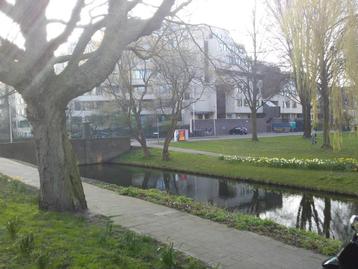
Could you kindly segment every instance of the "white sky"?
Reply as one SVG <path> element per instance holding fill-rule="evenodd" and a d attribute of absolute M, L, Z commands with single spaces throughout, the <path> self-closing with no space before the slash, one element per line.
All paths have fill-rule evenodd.
<path fill-rule="evenodd" d="M 255 0 L 194 0 L 191 6 L 187 8 L 188 15 L 185 19 L 193 23 L 204 23 L 223 28 L 229 30 L 236 42 L 243 44 L 248 52 L 252 52 L 252 42 L 250 36 L 250 32 L 252 32 L 252 22 L 253 12 L 255 5 Z M 256 0 L 256 7 L 258 35 L 260 56 L 261 60 L 272 61 L 277 61 L 277 52 L 268 49 L 273 46 L 270 44 L 274 34 L 267 30 L 269 27 L 269 15 L 267 9 L 265 0 Z"/>
<path fill-rule="evenodd" d="M 252 28 L 252 12 L 255 4 L 255 0 L 193 0 L 192 4 L 185 9 L 181 14 L 184 20 L 193 23 L 204 23 L 223 28 L 229 30 L 236 41 L 244 45 L 249 53 L 250 53 L 252 45 L 250 41 L 249 32 Z M 262 47 L 268 47 L 268 39 L 273 35 L 266 31 L 267 27 L 266 23 L 267 19 L 265 4 L 265 0 L 256 0 L 257 4 L 257 22 L 259 30 L 259 41 L 263 44 Z M 54 17 L 61 19 L 68 19 L 75 1 L 71 0 L 50 0 L 51 5 L 47 13 L 49 17 L 53 18 Z M 4 23 L 4 19 L 0 15 L 0 34 L 3 36 L 11 37 L 11 39 L 18 37 L 13 33 L 16 32 L 13 27 L 3 27 Z M 273 55 L 274 53 L 269 53 L 265 49 L 261 56 L 262 61 L 263 60 L 271 61 L 278 57 Z M 51 37 L 57 32 L 62 29 L 59 25 L 53 25 L 49 30 Z M 146 0 L 150 3 L 158 3 L 159 0 Z M 9 33 L 8 29 L 12 29 L 11 33 Z"/>

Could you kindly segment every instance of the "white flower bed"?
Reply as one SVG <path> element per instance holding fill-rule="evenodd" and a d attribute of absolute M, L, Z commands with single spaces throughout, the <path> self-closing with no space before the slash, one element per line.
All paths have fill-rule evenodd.
<path fill-rule="evenodd" d="M 289 159 L 281 158 L 255 157 L 242 157 L 233 155 L 231 156 L 221 156 L 220 159 L 223 160 L 241 163 L 246 163 L 255 165 L 260 166 L 282 168 L 292 168 L 315 169 L 323 169 L 345 171 L 358 171 L 358 160 L 351 158 L 324 159 L 317 159 L 319 158 L 311 159 L 301 159 L 293 158 Z"/>

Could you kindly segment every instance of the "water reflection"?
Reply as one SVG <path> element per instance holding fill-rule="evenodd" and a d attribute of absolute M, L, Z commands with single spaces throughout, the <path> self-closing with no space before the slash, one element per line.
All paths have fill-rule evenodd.
<path fill-rule="evenodd" d="M 231 211 L 238 211 L 257 216 L 261 218 L 268 218 L 284 225 L 316 232 L 328 238 L 335 238 L 343 240 L 348 240 L 352 234 L 349 228 L 348 221 L 351 215 L 358 212 L 358 200 L 350 200 L 340 197 L 330 197 L 321 195 L 316 193 L 302 192 L 291 193 L 277 187 L 268 189 L 267 186 L 263 186 L 228 180 L 178 173 L 173 173 L 164 171 L 131 167 L 111 164 L 107 165 L 85 166 L 81 167 L 81 173 L 83 177 L 93 178 L 110 183 L 125 186 L 134 186 L 146 189 L 155 188 L 173 194 L 180 195 L 184 195 L 200 202 L 213 204 L 219 207 L 225 208 Z"/>

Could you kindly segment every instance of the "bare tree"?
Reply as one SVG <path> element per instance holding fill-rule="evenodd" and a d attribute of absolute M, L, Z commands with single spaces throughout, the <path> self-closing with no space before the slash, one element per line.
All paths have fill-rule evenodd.
<path fill-rule="evenodd" d="M 211 59 L 218 76 L 218 82 L 226 86 L 227 90 L 226 89 L 227 95 L 231 93 L 233 98 L 237 98 L 237 94 L 233 90 L 237 89 L 237 93 L 243 96 L 245 104 L 250 108 L 252 131 L 252 141 L 258 141 L 257 128 L 257 112 L 267 101 L 280 92 L 283 82 L 287 80 L 286 76 L 282 74 L 279 68 L 259 61 L 258 58 L 257 42 L 256 23 L 255 15 L 253 15 L 253 29 L 252 39 L 254 51 L 253 52 L 253 57 L 250 57 L 246 52 L 242 45 L 238 44 L 231 40 L 225 40 L 218 35 L 213 30 L 212 33 L 223 47 L 224 46 L 227 52 L 227 58 L 219 59 Z"/>
<path fill-rule="evenodd" d="M 40 178 L 40 208 L 45 210 L 66 211 L 81 211 L 87 208 L 86 202 L 75 157 L 65 129 L 65 109 L 70 100 L 89 91 L 103 82 L 113 70 L 120 57 L 123 50 L 131 43 L 141 37 L 150 34 L 159 28 L 164 18 L 169 15 L 176 12 L 191 1 L 183 3 L 174 9 L 175 0 L 165 0 L 161 1 L 151 17 L 147 19 L 141 19 L 135 16 L 135 10 L 144 2 L 135 0 L 131 1 L 119 1 L 115 0 L 101 1 L 76 0 L 68 21 L 51 20 L 46 17 L 46 10 L 52 1 L 48 0 L 31 1 L 27 0 L 18 0 L 13 4 L 3 0 L 0 3 L 0 11 L 8 17 L 17 25 L 24 40 L 24 46 L 20 46 L 14 41 L 3 38 L 0 39 L 0 81 L 13 87 L 20 93 L 27 104 L 27 114 L 32 126 L 35 140 Z M 55 53 L 61 45 L 65 44 L 69 37 L 77 30 L 81 30 L 77 42 L 71 54 L 62 56 L 55 56 Z M 57 37 L 50 39 L 46 28 L 53 23 L 64 24 L 64 30 Z M 87 48 L 95 35 L 100 29 L 104 32 L 102 39 L 97 41 L 98 45 L 94 51 L 87 53 Z M 60 73 L 56 73 L 55 64 L 65 63 L 65 67 Z M 89 17 L 88 24 L 82 25 L 81 15 Z M 93 15 L 94 10 L 99 11 Z"/>
<path fill-rule="evenodd" d="M 157 97 L 160 110 L 169 117 L 169 127 L 165 137 L 162 153 L 162 160 L 169 160 L 169 145 L 173 138 L 176 127 L 181 118 L 182 111 L 189 107 L 200 99 L 204 91 L 203 76 L 203 66 L 200 64 L 204 58 L 193 43 L 190 34 L 185 27 L 178 25 L 171 25 L 166 28 L 162 38 L 163 45 L 159 53 L 153 57 L 154 64 L 158 73 L 157 73 L 155 85 L 157 89 Z M 196 89 L 194 94 L 193 88 Z"/>
<path fill-rule="evenodd" d="M 156 73 L 149 61 L 150 57 L 129 50 L 123 53 L 117 65 L 116 71 L 107 79 L 109 92 L 115 99 L 120 111 L 125 116 L 127 125 L 131 134 L 140 144 L 145 157 L 149 157 L 150 153 L 148 148 L 143 126 L 142 119 L 143 110 L 153 111 L 154 107 L 149 107 L 147 104 L 146 99 L 151 82 Z"/>

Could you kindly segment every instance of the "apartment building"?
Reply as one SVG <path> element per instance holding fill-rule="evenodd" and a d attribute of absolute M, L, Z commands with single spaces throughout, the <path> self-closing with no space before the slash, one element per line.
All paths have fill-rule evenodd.
<path fill-rule="evenodd" d="M 192 41 L 188 42 L 187 46 L 198 55 L 197 63 L 204 83 L 200 86 L 191 87 L 186 95 L 186 103 L 197 100 L 183 110 L 179 124 L 188 128 L 193 133 L 198 130 L 209 129 L 218 130 L 217 134 L 226 134 L 230 128 L 239 125 L 249 126 L 251 112 L 243 94 L 234 87 L 223 87 L 222 79 L 216 70 L 224 70 L 235 71 L 235 66 L 245 58 L 245 49 L 241 46 L 235 46 L 237 58 L 230 53 L 234 43 L 228 31 L 213 27 L 204 26 L 191 29 Z M 112 124 L 108 118 L 111 112 L 118 113 L 118 108 L 114 95 L 108 92 L 108 84 L 104 83 L 91 91 L 71 101 L 67 110 L 68 121 L 71 132 L 80 132 L 84 123 L 93 123 L 97 129 L 111 128 Z M 258 124 L 263 126 L 258 130 L 263 131 L 269 131 L 268 125 L 273 120 L 267 118 L 266 108 L 275 108 L 280 113 L 275 115 L 276 120 L 287 121 L 299 120 L 302 116 L 302 108 L 300 104 L 283 95 L 277 94 L 267 99 L 260 97 L 258 101 L 258 119 Z M 159 98 L 165 96 L 165 88 L 157 82 L 149 85 L 144 100 L 145 105 L 141 114 L 143 121 L 157 126 L 165 123 L 166 115 L 169 111 L 162 107 L 159 109 L 157 105 Z M 15 94 L 11 102 L 14 109 L 14 130 L 17 135 L 26 137 L 31 135 L 31 129 L 26 118 L 26 107 L 20 95 Z M 143 76 L 150 68 L 150 63 L 145 65 L 139 65 L 131 70 L 132 86 L 139 91 L 143 86 Z M 92 122 L 97 116 L 97 122 Z M 115 75 L 119 70 L 114 70 Z M 112 121 L 117 119 L 113 116 Z"/>

